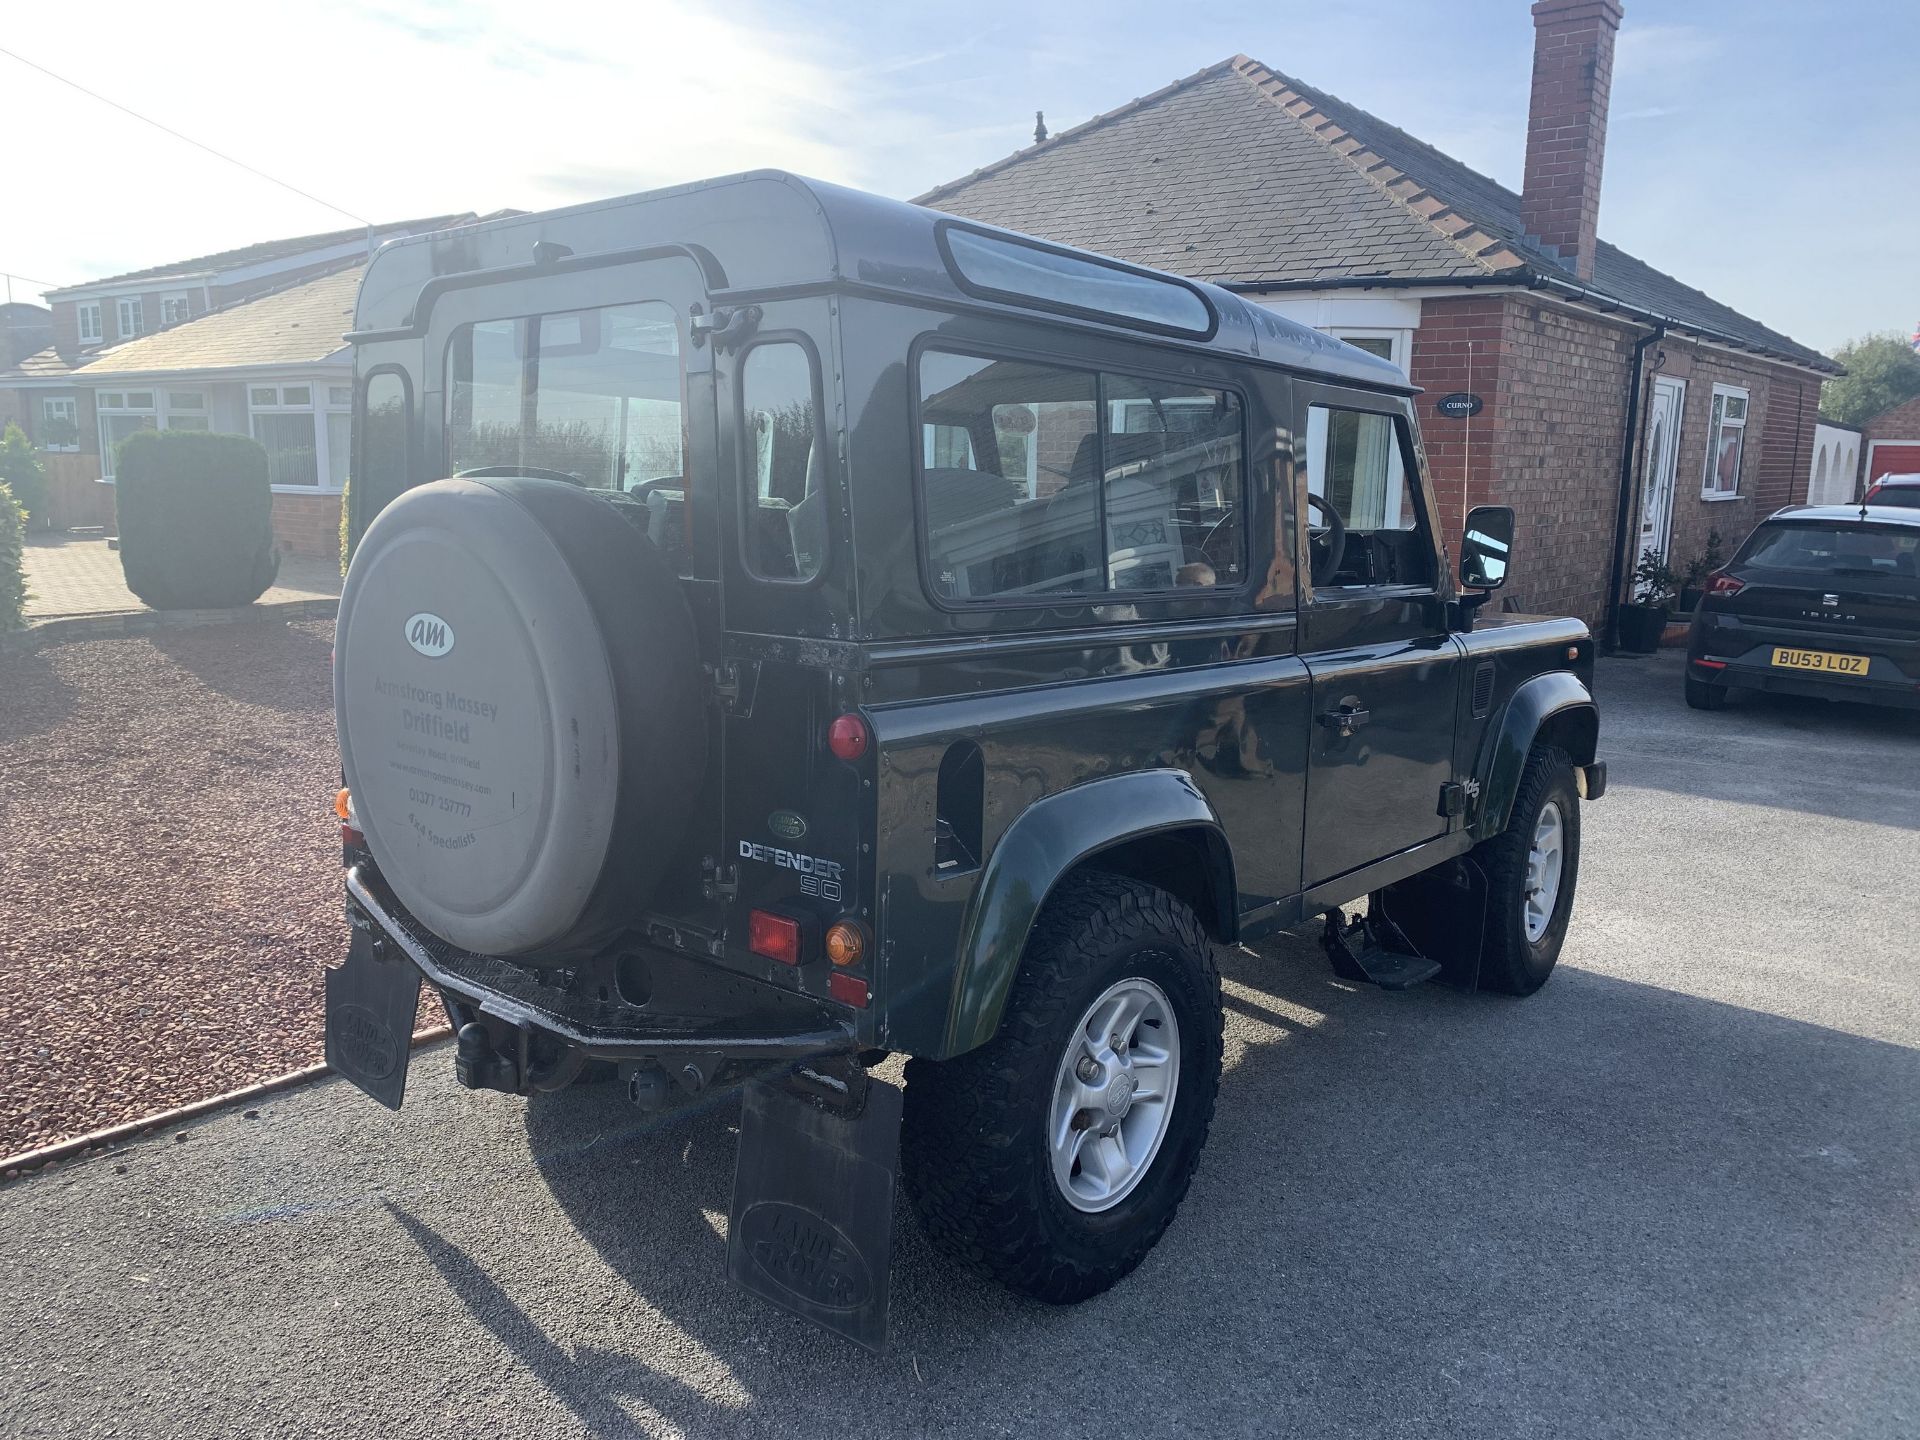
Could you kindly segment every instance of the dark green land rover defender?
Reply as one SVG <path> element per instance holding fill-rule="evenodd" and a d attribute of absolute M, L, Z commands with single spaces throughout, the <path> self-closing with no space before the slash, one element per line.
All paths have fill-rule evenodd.
<path fill-rule="evenodd" d="M 1602 793 L 1590 635 L 1576 620 L 1478 613 L 1508 569 L 1512 512 L 1470 513 L 1455 581 L 1406 381 L 1394 366 L 1216 288 L 781 173 L 757 173 L 390 243 L 373 258 L 358 300 L 350 564 L 334 662 L 351 949 L 328 979 L 328 1058 L 373 1096 L 400 1104 L 421 977 L 445 1000 L 460 1084 L 524 1095 L 606 1077 L 649 1110 L 726 1086 L 744 1094 L 728 1268 L 735 1281 L 868 1345 L 883 1340 L 895 1167 L 929 1236 L 957 1257 L 1029 1296 L 1066 1303 L 1103 1291 L 1137 1264 L 1174 1216 L 1206 1140 L 1221 1064 L 1222 1007 L 1212 948 L 1317 921 L 1338 972 L 1395 989 L 1430 979 L 1522 996 L 1548 979 L 1569 922 L 1580 851 L 1580 801 Z M 893 1053 L 907 1056 L 903 1089 L 867 1073 Z"/>

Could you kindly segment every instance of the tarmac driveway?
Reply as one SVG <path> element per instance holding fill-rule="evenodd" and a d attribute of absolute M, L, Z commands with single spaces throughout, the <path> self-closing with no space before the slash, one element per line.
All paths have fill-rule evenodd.
<path fill-rule="evenodd" d="M 335 1081 L 0 1190 L 0 1248 L 12 1271 L 0 1425 L 20 1434 L 1039 1435 L 1894 1436 L 1920 1432 L 1920 993 L 1914 880 L 1920 873 L 1920 718 L 1780 701 L 1704 716 L 1681 707 L 1677 664 L 1671 656 L 1602 667 L 1603 739 L 1614 790 L 1587 813 L 1587 854 L 1572 939 L 1553 984 L 1524 1003 L 1427 989 L 1399 996 L 1337 984 L 1305 939 L 1228 956 L 1229 1065 L 1211 1143 L 1182 1215 L 1142 1269 L 1112 1293 L 1071 1311 L 1017 1302 L 941 1263 L 902 1211 L 896 1252 L 893 1349 L 876 1360 L 724 1287 L 722 1238 L 734 1153 L 731 1106 L 651 1129 L 605 1087 L 523 1102 L 456 1090 L 445 1050 L 416 1056 L 411 1102 L 392 1116 Z"/>

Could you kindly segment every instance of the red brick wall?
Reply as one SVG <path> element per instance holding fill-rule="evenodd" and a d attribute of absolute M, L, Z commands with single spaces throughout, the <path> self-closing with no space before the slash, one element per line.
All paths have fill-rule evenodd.
<path fill-rule="evenodd" d="M 1476 504 L 1496 503 L 1493 469 L 1495 439 L 1505 419 L 1505 407 L 1496 403 L 1503 353 L 1502 342 L 1506 301 L 1497 295 L 1424 301 L 1420 328 L 1415 331 L 1410 362 L 1410 378 L 1426 392 L 1419 401 L 1422 438 L 1428 470 L 1441 505 L 1440 528 L 1451 553 L 1455 553 L 1466 510 Z M 1470 422 L 1437 416 L 1432 407 L 1437 397 L 1456 392 L 1477 393 L 1488 403 Z"/>
<path fill-rule="evenodd" d="M 1864 441 L 1883 440 L 1920 442 L 1920 396 L 1872 417 L 1864 426 Z"/>
<path fill-rule="evenodd" d="M 1818 378 L 1756 359 L 1669 339 L 1659 346 L 1667 355 L 1664 372 L 1687 380 L 1669 546 L 1669 564 L 1678 572 L 1704 551 L 1712 531 L 1719 531 L 1723 551 L 1729 554 L 1756 523 L 1779 507 L 1805 500 L 1818 400 Z M 1749 391 L 1749 407 L 1737 500 L 1704 499 L 1702 493 L 1709 450 L 1712 394 L 1715 383 L 1738 386 Z"/>
<path fill-rule="evenodd" d="M 1466 507 L 1482 503 L 1510 504 L 1517 513 L 1516 554 L 1508 592 L 1525 610 L 1576 615 L 1597 629 L 1604 619 L 1617 512 L 1618 468 L 1634 330 L 1544 305 L 1528 297 L 1487 295 L 1426 300 L 1413 343 L 1410 378 L 1423 388 L 1421 426 L 1430 474 L 1440 497 L 1443 535 L 1453 551 Z M 1456 389 L 1481 395 L 1484 409 L 1470 423 L 1434 415 L 1431 401 Z"/>
<path fill-rule="evenodd" d="M 319 494 L 307 495 L 276 492 L 273 498 L 273 526 L 277 545 L 283 552 L 318 557 L 337 557 L 339 552 L 340 498 L 338 494 Z"/>

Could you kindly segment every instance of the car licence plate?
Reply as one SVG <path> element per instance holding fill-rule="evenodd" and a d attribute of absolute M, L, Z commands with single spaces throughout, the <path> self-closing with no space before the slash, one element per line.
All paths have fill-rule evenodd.
<path fill-rule="evenodd" d="M 1869 657 L 1781 647 L 1775 647 L 1772 653 L 1772 666 L 1848 675 L 1865 676 L 1869 671 Z"/>

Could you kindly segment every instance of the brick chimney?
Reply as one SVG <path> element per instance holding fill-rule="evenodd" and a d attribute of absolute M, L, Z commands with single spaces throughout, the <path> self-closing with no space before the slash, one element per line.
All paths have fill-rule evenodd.
<path fill-rule="evenodd" d="M 1539 0 L 1531 7 L 1536 30 L 1521 209 L 1525 230 L 1569 263 L 1582 281 L 1592 278 L 1615 37 L 1624 12 L 1618 0 Z"/>

